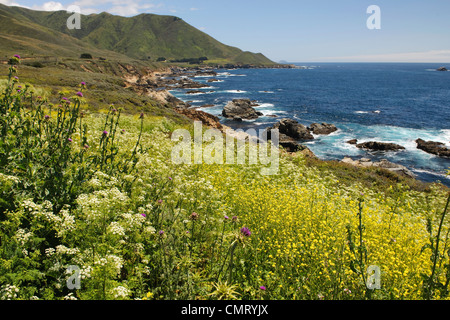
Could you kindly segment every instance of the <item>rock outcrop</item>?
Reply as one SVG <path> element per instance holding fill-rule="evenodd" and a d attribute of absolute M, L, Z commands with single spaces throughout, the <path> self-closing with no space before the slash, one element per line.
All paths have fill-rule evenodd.
<path fill-rule="evenodd" d="M 312 123 L 308 128 L 308 130 L 314 134 L 319 135 L 328 135 L 338 130 L 338 129 L 335 125 L 326 123 L 318 124 L 320 123 Z"/>
<path fill-rule="evenodd" d="M 391 143 L 378 142 L 374 141 L 370 141 L 370 142 L 361 143 L 356 145 L 358 148 L 376 151 L 394 151 L 405 150 L 405 147 L 402 146 L 397 144 Z"/>
<path fill-rule="evenodd" d="M 247 99 L 235 99 L 232 101 L 227 103 L 223 110 L 222 115 L 227 118 L 237 121 L 257 119 L 259 116 L 264 115 L 260 112 L 258 112 L 251 106 L 255 104 L 251 100 Z"/>
<path fill-rule="evenodd" d="M 415 178 L 415 176 L 410 170 L 405 167 L 401 165 L 390 162 L 388 160 L 384 159 L 378 162 L 373 162 L 372 160 L 364 158 L 358 160 L 354 160 L 346 156 L 341 162 L 349 164 L 353 166 L 365 168 L 372 167 L 376 167 L 388 170 L 389 171 L 394 172 L 401 176 L 412 178 Z"/>
<path fill-rule="evenodd" d="M 448 71 L 448 69 L 444 67 L 441 67 L 436 70 L 438 71 Z"/>
<path fill-rule="evenodd" d="M 432 154 L 436 155 L 440 157 L 450 158 L 450 149 L 445 146 L 445 144 L 439 142 L 429 141 L 425 141 L 421 139 L 417 139 L 416 141 L 417 145 L 417 148 L 426 152 Z"/>
<path fill-rule="evenodd" d="M 203 125 L 223 131 L 223 127 L 220 122 L 219 118 L 206 112 L 194 109 L 182 108 L 177 108 L 179 109 L 175 109 L 177 113 L 181 114 L 192 120 L 197 121 L 201 121 Z"/>
<path fill-rule="evenodd" d="M 284 118 L 286 119 L 282 119 L 272 127 L 268 128 L 268 130 L 273 129 L 278 129 L 280 133 L 285 135 L 295 140 L 313 140 L 314 138 L 312 134 L 309 131 L 307 127 L 299 123 L 296 120 Z"/>

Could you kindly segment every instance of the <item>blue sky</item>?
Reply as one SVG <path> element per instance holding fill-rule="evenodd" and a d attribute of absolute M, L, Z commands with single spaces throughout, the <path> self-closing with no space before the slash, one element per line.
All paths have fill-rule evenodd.
<path fill-rule="evenodd" d="M 97 13 L 104 11 L 124 16 L 131 16 L 141 13 L 152 13 L 178 16 L 190 24 L 212 36 L 223 43 L 254 52 L 261 52 L 274 61 L 285 60 L 291 62 L 435 62 L 450 63 L 450 0 L 297 0 L 229 0 L 225 1 L 211 0 L 64 0 L 56 1 L 0 0 L 0 4 L 19 5 L 40 10 L 64 10 L 70 5 L 78 5 L 84 14 Z M 366 12 L 369 5 L 378 5 L 381 10 L 381 30 L 369 30 L 365 24 L 370 15 Z"/>

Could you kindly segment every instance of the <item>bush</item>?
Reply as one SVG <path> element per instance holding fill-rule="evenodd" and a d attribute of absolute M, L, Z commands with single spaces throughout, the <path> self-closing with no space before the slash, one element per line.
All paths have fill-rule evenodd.
<path fill-rule="evenodd" d="M 91 59 L 93 58 L 91 54 L 87 53 L 84 53 L 80 55 L 80 58 L 83 59 Z"/>

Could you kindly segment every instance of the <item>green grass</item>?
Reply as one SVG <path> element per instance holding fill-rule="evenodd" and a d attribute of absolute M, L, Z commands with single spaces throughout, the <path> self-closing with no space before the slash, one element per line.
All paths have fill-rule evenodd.
<path fill-rule="evenodd" d="M 0 82 L 0 177 L 0 299 L 32 300 L 119 300 L 140 299 L 163 300 L 351 300 L 377 299 L 386 300 L 448 299 L 450 227 L 448 216 L 449 190 L 438 185 L 415 186 L 386 173 L 376 175 L 373 170 L 360 170 L 339 164 L 313 160 L 301 155 L 280 154 L 279 173 L 269 177 L 261 174 L 262 164 L 177 164 L 172 161 L 172 153 L 178 142 L 170 140 L 175 129 L 193 130 L 193 126 L 165 116 L 123 114 L 114 108 L 81 116 L 95 88 L 89 90 L 89 81 L 109 81 L 98 78 L 87 79 L 88 89 L 74 86 L 79 80 L 77 71 L 63 75 L 55 71 L 41 92 L 47 93 L 55 89 L 58 80 L 71 85 L 67 102 L 61 100 L 58 108 L 30 95 L 25 79 L 34 76 L 44 81 L 46 70 L 20 66 L 18 80 L 10 76 Z M 381 288 L 371 292 L 365 280 L 368 266 L 378 266 L 381 271 Z M 76 266 L 80 273 L 80 288 L 71 287 L 74 274 L 67 266 Z M 201 147 L 205 153 L 209 146 L 205 142 Z M 75 94 L 80 89 L 84 97 Z"/>
<path fill-rule="evenodd" d="M 274 63 L 261 54 L 246 52 L 234 47 L 223 44 L 177 17 L 151 14 L 142 14 L 132 17 L 122 17 L 105 13 L 82 16 L 82 28 L 78 30 L 69 30 L 66 26 L 66 22 L 69 16 L 65 11 L 51 12 L 40 12 L 17 7 L 8 7 L 0 4 L 0 53 L 9 56 L 18 52 L 22 52 L 24 56 L 41 55 L 76 57 L 83 53 L 89 53 L 96 57 L 114 58 L 123 61 L 137 59 L 146 62 L 155 62 L 157 58 L 163 56 L 170 60 L 188 58 L 197 58 L 205 56 L 212 60 L 223 60 L 227 63 L 239 64 L 274 65 Z"/>

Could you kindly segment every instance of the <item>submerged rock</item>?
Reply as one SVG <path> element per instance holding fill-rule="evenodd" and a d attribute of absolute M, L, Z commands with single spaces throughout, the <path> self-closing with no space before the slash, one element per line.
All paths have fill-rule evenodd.
<path fill-rule="evenodd" d="M 394 151 L 405 150 L 405 147 L 402 146 L 397 144 L 391 143 L 378 142 L 374 141 L 369 141 L 371 142 L 360 143 L 362 144 L 357 144 L 356 146 L 361 149 L 365 149 L 377 151 Z"/>
<path fill-rule="evenodd" d="M 425 141 L 421 139 L 417 139 L 416 141 L 417 145 L 417 148 L 426 152 L 432 154 L 436 155 L 440 157 L 450 158 L 450 149 L 445 146 L 445 144 L 439 142 L 429 141 Z"/>
<path fill-rule="evenodd" d="M 262 113 L 256 111 L 252 106 L 253 102 L 248 99 L 235 99 L 232 101 L 227 103 L 227 104 L 223 110 L 222 115 L 229 119 L 239 119 L 243 120 L 244 119 L 248 120 L 257 119 Z"/>

